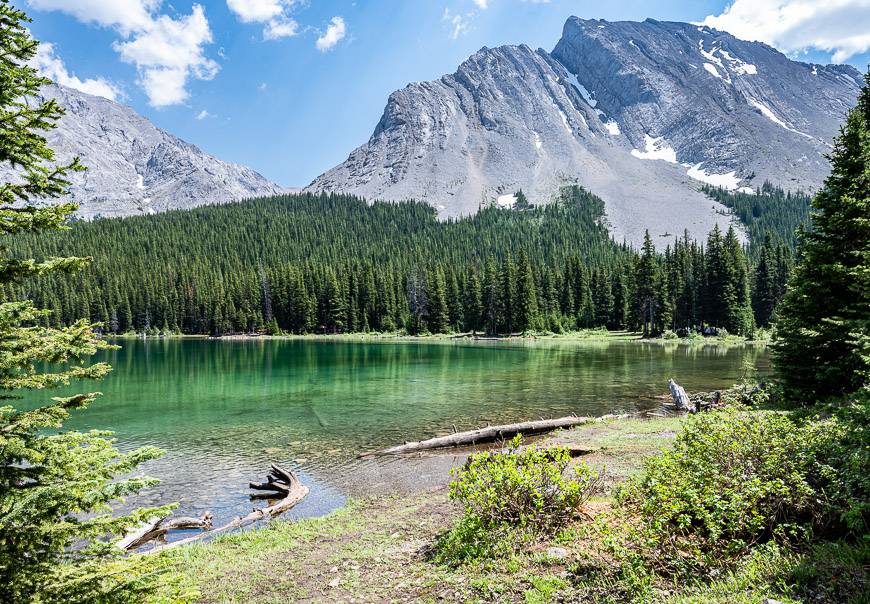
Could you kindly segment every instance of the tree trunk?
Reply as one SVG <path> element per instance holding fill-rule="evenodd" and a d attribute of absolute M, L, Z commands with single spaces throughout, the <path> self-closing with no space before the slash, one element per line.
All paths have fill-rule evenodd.
<path fill-rule="evenodd" d="M 679 386 L 673 379 L 669 379 L 668 384 L 670 390 L 671 396 L 678 411 L 689 411 L 691 405 L 690 400 L 683 387 Z"/>
<path fill-rule="evenodd" d="M 278 499 L 275 503 L 264 508 L 256 509 L 243 517 L 239 517 L 220 527 L 210 530 L 212 516 L 208 513 L 208 527 L 200 534 L 181 540 L 157 546 L 144 553 L 151 554 L 158 553 L 165 550 L 197 541 L 207 536 L 211 536 L 248 525 L 260 520 L 270 520 L 285 512 L 293 507 L 306 497 L 309 491 L 292 472 L 285 470 L 272 463 L 267 483 L 259 484 L 251 483 L 251 488 L 273 491 Z M 142 539 L 150 533 L 141 529 L 137 531 L 138 539 L 133 540 L 128 537 L 123 540 L 130 544 L 124 547 L 129 550 L 142 545 L 156 538 L 165 536 L 169 529 L 200 528 L 187 525 L 188 521 L 197 519 L 179 518 L 170 521 L 163 525 L 167 530 L 160 535 L 155 535 L 147 540 Z M 161 524 L 159 519 L 156 524 Z"/>
<path fill-rule="evenodd" d="M 571 427 L 597 421 L 587 417 L 570 416 L 556 419 L 532 421 L 487 427 L 469 431 L 461 432 L 417 442 L 411 442 L 379 451 L 360 454 L 359 458 L 403 454 L 436 449 L 493 442 L 502 439 L 510 438 L 517 434 L 529 435 L 538 434 L 561 428 Z"/>

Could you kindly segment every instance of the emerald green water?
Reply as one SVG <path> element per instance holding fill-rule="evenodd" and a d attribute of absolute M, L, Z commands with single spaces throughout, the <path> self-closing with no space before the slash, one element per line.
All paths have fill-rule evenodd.
<path fill-rule="evenodd" d="M 121 349 L 100 355 L 115 368 L 105 381 L 76 390 L 99 389 L 106 395 L 89 409 L 74 416 L 66 427 L 79 429 L 102 428 L 114 430 L 123 448 L 148 444 L 166 449 L 166 457 L 147 466 L 148 473 L 164 481 L 140 501 L 145 503 L 180 501 L 182 514 L 213 510 L 218 521 L 249 508 L 247 482 L 261 479 L 272 460 L 297 470 L 312 493 L 294 512 L 295 516 L 321 514 L 343 503 L 354 477 L 387 483 L 395 460 L 363 462 L 354 459 L 359 452 L 444 433 L 494 423 L 568 415 L 595 415 L 655 407 L 671 376 L 691 391 L 728 387 L 740 378 L 746 360 L 765 373 L 769 364 L 764 346 L 727 347 L 630 342 L 365 342 L 294 340 L 169 340 L 123 340 Z"/>

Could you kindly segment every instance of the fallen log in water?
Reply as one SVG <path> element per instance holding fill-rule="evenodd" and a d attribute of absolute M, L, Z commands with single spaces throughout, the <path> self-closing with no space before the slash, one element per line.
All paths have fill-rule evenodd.
<path fill-rule="evenodd" d="M 156 539 L 164 539 L 169 529 L 204 528 L 203 532 L 194 536 L 158 546 L 144 553 L 149 554 L 158 553 L 165 550 L 197 541 L 203 538 L 245 526 L 261 520 L 270 520 L 292 508 L 308 495 L 310 489 L 302 484 L 294 474 L 272 463 L 267 483 L 259 484 L 251 483 L 250 487 L 260 490 L 269 490 L 274 493 L 275 503 L 266 507 L 255 510 L 243 517 L 238 517 L 226 524 L 211 530 L 211 516 L 208 512 L 208 527 L 190 526 L 188 521 L 197 519 L 183 518 L 174 519 L 162 524 L 162 520 L 151 521 L 132 534 L 124 538 L 118 545 L 126 542 L 125 549 L 130 550 Z M 154 534 L 163 528 L 168 528 L 161 535 Z"/>
<path fill-rule="evenodd" d="M 189 530 L 196 529 L 209 530 L 212 526 L 212 514 L 207 511 L 200 518 L 186 517 L 180 517 L 165 521 L 165 518 L 153 518 L 148 521 L 116 543 L 116 546 L 127 551 L 137 548 L 151 541 L 158 540 L 165 540 L 166 534 L 173 530 Z"/>
<path fill-rule="evenodd" d="M 405 454 L 429 450 L 488 443 L 512 437 L 517 434 L 530 435 L 538 434 L 564 428 L 586 424 L 597 420 L 593 418 L 571 416 L 555 419 L 531 421 L 487 427 L 469 431 L 461 432 L 417 442 L 411 442 L 379 451 L 359 454 L 359 458 Z"/>

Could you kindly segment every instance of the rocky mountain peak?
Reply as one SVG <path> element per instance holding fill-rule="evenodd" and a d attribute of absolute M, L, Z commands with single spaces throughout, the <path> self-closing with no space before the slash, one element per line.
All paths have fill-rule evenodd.
<path fill-rule="evenodd" d="M 829 168 L 825 155 L 847 109 L 856 101 L 860 77 L 852 67 L 814 65 L 793 61 L 765 44 L 742 41 L 727 33 L 690 24 L 657 21 L 611 22 L 570 17 L 552 53 L 522 45 L 480 49 L 453 72 L 434 81 L 413 83 L 390 95 L 382 117 L 369 141 L 352 152 L 346 161 L 318 177 L 307 189 L 351 192 L 376 200 L 422 199 L 434 205 L 443 217 L 472 213 L 483 204 L 511 202 L 513 192 L 521 188 L 534 203 L 546 203 L 560 185 L 569 182 L 581 184 L 604 199 L 608 221 L 616 238 L 640 243 L 645 228 L 662 237 L 685 230 L 702 238 L 714 224 L 728 225 L 725 210 L 697 191 L 703 182 L 731 188 L 760 186 L 766 179 L 790 189 L 811 189 L 820 185 Z"/>
<path fill-rule="evenodd" d="M 100 97 L 92 96 L 64 86 L 52 85 L 43 89 L 43 95 L 57 100 L 67 112 L 47 137 L 59 161 L 67 161 L 77 154 L 88 170 L 72 175 L 70 200 L 80 205 L 78 214 L 83 217 L 130 215 L 193 207 L 206 204 L 221 203 L 257 196 L 278 194 L 284 190 L 250 168 L 222 161 L 159 128 L 127 106 Z M 0 166 L 0 171 L 10 178 L 10 167 Z"/>

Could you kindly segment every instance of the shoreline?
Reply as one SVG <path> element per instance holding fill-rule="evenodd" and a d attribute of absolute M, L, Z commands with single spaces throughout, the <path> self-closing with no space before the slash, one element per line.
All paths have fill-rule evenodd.
<path fill-rule="evenodd" d="M 590 342 L 630 342 L 656 344 L 708 345 L 724 346 L 737 345 L 768 345 L 770 338 L 748 339 L 742 336 L 713 336 L 664 338 L 666 337 L 643 338 L 640 332 L 586 330 L 557 334 L 537 334 L 502 336 L 492 337 L 479 335 L 473 336 L 469 333 L 411 335 L 399 332 L 381 333 L 301 334 L 283 334 L 275 335 L 251 333 L 230 334 L 219 336 L 171 333 L 145 336 L 131 333 L 106 335 L 106 339 L 119 340 L 143 339 L 148 340 L 199 340 L 222 341 L 256 341 L 260 340 L 334 342 L 455 343 L 515 343 L 560 342 L 577 343 Z"/>

